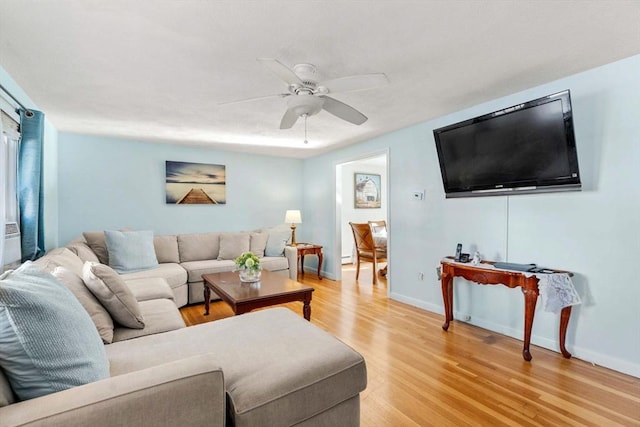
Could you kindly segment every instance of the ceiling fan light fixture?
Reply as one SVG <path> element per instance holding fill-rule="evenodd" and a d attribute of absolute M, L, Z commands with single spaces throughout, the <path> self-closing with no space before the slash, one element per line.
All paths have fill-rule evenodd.
<path fill-rule="evenodd" d="M 310 95 L 306 95 L 301 94 L 301 95 L 289 97 L 287 101 L 288 109 L 294 112 L 297 116 L 301 117 L 306 114 L 307 116 L 311 116 L 317 114 L 322 108 L 324 104 L 324 99 L 316 96 Z"/>

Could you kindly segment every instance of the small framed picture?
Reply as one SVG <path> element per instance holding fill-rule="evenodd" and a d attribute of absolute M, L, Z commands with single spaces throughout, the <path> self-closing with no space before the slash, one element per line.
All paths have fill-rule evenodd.
<path fill-rule="evenodd" d="M 367 208 L 381 208 L 381 175 L 377 174 L 361 173 L 354 173 L 354 206 L 356 209 Z"/>

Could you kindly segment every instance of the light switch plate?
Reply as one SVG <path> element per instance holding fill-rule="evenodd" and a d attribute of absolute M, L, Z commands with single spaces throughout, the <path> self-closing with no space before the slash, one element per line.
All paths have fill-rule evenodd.
<path fill-rule="evenodd" d="M 424 198 L 424 192 L 420 191 L 414 191 L 412 194 L 412 199 L 415 200 L 423 200 Z"/>

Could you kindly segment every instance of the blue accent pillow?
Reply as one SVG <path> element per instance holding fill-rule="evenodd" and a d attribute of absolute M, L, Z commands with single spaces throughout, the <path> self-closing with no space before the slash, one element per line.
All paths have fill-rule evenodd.
<path fill-rule="evenodd" d="M 0 276 L 0 364 L 18 400 L 26 400 L 96 381 L 109 377 L 109 364 L 103 343 L 88 313 L 67 287 L 52 275 L 43 271 L 29 261 L 14 271 L 10 271 Z"/>
<path fill-rule="evenodd" d="M 112 230 L 105 230 L 104 233 L 108 253 L 109 265 L 112 269 L 119 273 L 126 273 L 149 269 L 156 267 L 158 263 L 153 240 L 153 231 L 129 231 L 125 232 Z"/>
<path fill-rule="evenodd" d="M 284 249 L 288 242 L 291 237 L 291 230 L 270 230 L 265 250 L 265 256 L 270 257 L 282 256 L 284 253 Z"/>

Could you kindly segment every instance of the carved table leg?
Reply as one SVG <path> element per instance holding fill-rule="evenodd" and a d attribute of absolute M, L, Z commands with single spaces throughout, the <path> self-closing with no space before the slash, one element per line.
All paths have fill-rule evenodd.
<path fill-rule="evenodd" d="M 571 358 L 572 355 L 566 349 L 565 344 L 566 332 L 568 324 L 570 317 L 572 307 L 568 306 L 563 308 L 561 312 L 559 335 L 560 348 L 562 355 L 566 358 Z"/>
<path fill-rule="evenodd" d="M 210 301 L 210 295 L 211 291 L 207 285 L 205 283 L 204 288 L 204 301 L 205 311 L 204 315 L 206 316 L 209 315 Z"/>
<path fill-rule="evenodd" d="M 310 305 L 312 297 L 311 292 L 307 293 L 309 294 L 305 294 L 303 302 L 303 315 L 306 320 L 310 321 L 311 313 L 311 307 Z"/>
<path fill-rule="evenodd" d="M 318 258 L 318 266 L 317 275 L 319 280 L 321 280 L 322 279 L 321 274 L 321 268 L 323 260 L 323 254 L 320 250 L 317 254 Z"/>
<path fill-rule="evenodd" d="M 530 345 L 531 333 L 537 300 L 538 298 L 538 293 L 537 289 L 529 288 L 521 288 L 525 298 L 525 321 L 524 340 L 523 357 L 526 361 L 530 361 L 532 357 L 530 353 Z"/>
<path fill-rule="evenodd" d="M 303 277 L 304 275 L 304 262 L 305 256 L 304 254 L 300 256 L 301 261 L 300 264 L 300 272 Z"/>
<path fill-rule="evenodd" d="M 453 280 L 453 276 L 448 273 L 444 272 L 442 274 L 441 281 L 445 314 L 445 322 L 442 327 L 443 330 L 447 331 L 450 323 L 453 319 L 453 288 L 452 284 Z"/>

